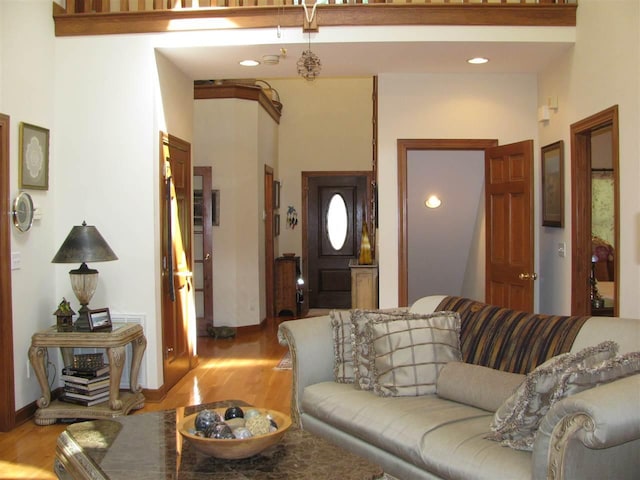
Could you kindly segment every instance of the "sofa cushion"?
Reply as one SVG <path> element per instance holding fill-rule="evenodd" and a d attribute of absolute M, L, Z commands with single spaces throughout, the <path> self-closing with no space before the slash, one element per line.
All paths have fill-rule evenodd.
<path fill-rule="evenodd" d="M 373 320 L 379 320 L 405 318 L 420 318 L 424 315 L 410 313 L 405 309 L 369 310 L 356 309 L 351 311 L 351 333 L 354 379 L 354 387 L 365 390 L 373 390 L 373 385 L 371 373 L 369 347 L 369 343 L 365 327 L 367 323 Z"/>
<path fill-rule="evenodd" d="M 351 310 L 331 310 L 330 315 L 333 339 L 334 353 L 334 380 L 339 383 L 354 383 L 354 378 L 353 355 L 351 329 Z"/>
<path fill-rule="evenodd" d="M 640 351 L 638 352 L 629 352 L 606 360 L 598 365 L 592 366 L 585 366 L 579 365 L 569 368 L 563 375 L 554 396 L 555 401 L 594 387 L 611 382 L 624 377 L 640 373 Z"/>
<path fill-rule="evenodd" d="M 438 377 L 436 388 L 436 392 L 439 397 L 459 402 L 489 411 L 495 412 L 514 392 L 525 379 L 525 375 L 506 372 L 476 365 L 459 362 L 449 362 L 441 370 Z"/>
<path fill-rule="evenodd" d="M 365 325 L 373 389 L 376 394 L 384 396 L 408 396 L 435 393 L 438 373 L 448 361 L 461 361 L 459 334 L 460 330 L 460 316 L 453 312 L 437 312 L 416 318 L 412 316 L 381 318 L 372 319 Z"/>
<path fill-rule="evenodd" d="M 491 423 L 492 432 L 486 438 L 500 442 L 504 445 L 517 449 L 531 451 L 533 447 L 536 432 L 541 420 L 553 404 L 560 388 L 563 374 L 573 367 L 592 367 L 606 360 L 615 356 L 618 347 L 615 342 L 607 341 L 596 346 L 586 348 L 576 353 L 565 353 L 548 360 L 526 376 L 525 380 L 496 412 Z"/>
<path fill-rule="evenodd" d="M 434 395 L 403 397 L 380 397 L 369 391 L 358 390 L 349 385 L 332 382 L 322 382 L 305 388 L 302 403 L 302 422 L 305 429 L 313 424 L 323 423 L 381 449 L 440 478 L 508 479 L 531 479 L 531 455 L 527 452 L 520 452 L 505 448 L 498 443 L 482 438 L 489 432 L 488 425 L 492 415 L 483 410 L 440 398 Z M 305 423 L 310 416 L 313 420 Z"/>

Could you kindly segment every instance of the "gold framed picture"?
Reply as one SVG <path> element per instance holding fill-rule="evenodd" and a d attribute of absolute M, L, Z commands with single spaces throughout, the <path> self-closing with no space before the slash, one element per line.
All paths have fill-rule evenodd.
<path fill-rule="evenodd" d="M 49 171 L 49 130 L 45 128 L 22 122 L 19 129 L 19 183 L 21 189 L 25 189 L 48 190 Z"/>
<path fill-rule="evenodd" d="M 552 144 L 542 147 L 541 151 L 542 171 L 541 169 L 542 183 L 542 225 L 545 226 L 562 228 L 564 225 L 564 144 L 562 140 Z"/>

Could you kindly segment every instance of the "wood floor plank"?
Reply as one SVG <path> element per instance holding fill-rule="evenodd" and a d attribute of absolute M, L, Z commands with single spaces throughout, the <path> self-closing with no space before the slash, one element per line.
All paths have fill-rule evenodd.
<path fill-rule="evenodd" d="M 278 344 L 277 337 L 278 319 L 269 319 L 262 328 L 244 332 L 241 328 L 234 339 L 215 339 L 211 337 L 198 337 L 199 365 L 178 382 L 160 403 L 146 403 L 144 408 L 132 414 L 137 414 L 229 399 L 238 399 L 254 405 L 289 413 L 292 376 L 290 370 L 275 370 L 276 366 L 288 349 Z M 59 423 L 48 426 L 39 426 L 30 421 L 6 433 L 0 433 L 0 479 L 36 479 L 47 480 L 56 478 L 52 469 L 55 456 L 56 440 L 67 425 Z"/>

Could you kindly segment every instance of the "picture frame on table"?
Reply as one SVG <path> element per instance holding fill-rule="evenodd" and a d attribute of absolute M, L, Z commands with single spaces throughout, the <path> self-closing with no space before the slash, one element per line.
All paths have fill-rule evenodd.
<path fill-rule="evenodd" d="M 99 331 L 112 331 L 112 323 L 110 315 L 110 312 L 108 308 L 103 308 L 101 309 L 90 310 L 88 314 L 89 323 L 90 331 L 94 332 Z"/>
<path fill-rule="evenodd" d="M 561 139 L 560 141 L 545 146 L 541 148 L 542 207 L 542 225 L 544 226 L 560 228 L 564 227 L 564 143 Z"/>
<path fill-rule="evenodd" d="M 48 190 L 49 178 L 49 147 L 50 133 L 48 129 L 27 123 L 21 122 L 19 126 L 19 185 L 21 189 Z"/>

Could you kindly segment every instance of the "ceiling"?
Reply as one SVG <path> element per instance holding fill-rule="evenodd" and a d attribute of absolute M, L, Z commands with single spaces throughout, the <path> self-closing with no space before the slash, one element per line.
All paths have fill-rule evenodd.
<path fill-rule="evenodd" d="M 322 61 L 321 77 L 361 76 L 400 73 L 535 73 L 548 67 L 554 59 L 571 47 L 575 41 L 573 28 L 561 27 L 466 27 L 462 36 L 460 27 L 433 27 L 429 30 L 410 28 L 390 27 L 372 32 L 346 27 L 321 27 L 320 31 L 309 36 L 300 29 L 277 30 L 265 29 L 255 32 L 233 30 L 226 34 L 191 36 L 166 45 L 160 45 L 157 49 L 193 80 L 210 80 L 252 78 L 288 78 L 297 76 L 297 61 L 304 49 L 310 48 Z M 262 60 L 265 55 L 279 56 L 277 65 L 260 64 L 256 67 L 242 67 L 238 62 L 245 59 Z M 491 60 L 483 65 L 469 65 L 466 59 L 480 55 Z"/>

